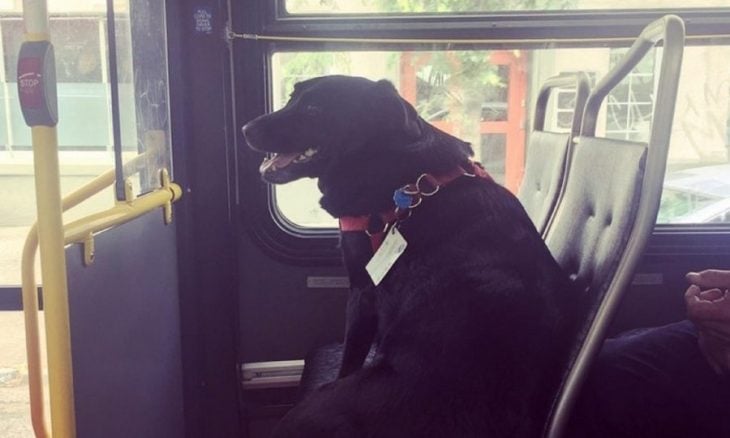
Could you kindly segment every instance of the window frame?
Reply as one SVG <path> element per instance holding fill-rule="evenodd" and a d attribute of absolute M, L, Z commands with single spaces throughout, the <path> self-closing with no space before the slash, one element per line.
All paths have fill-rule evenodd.
<path fill-rule="evenodd" d="M 520 12 L 495 14 L 343 15 L 286 15 L 282 0 L 275 2 L 253 0 L 244 6 L 232 8 L 230 32 L 293 38 L 316 37 L 313 41 L 277 41 L 232 39 L 231 44 L 231 63 L 233 67 L 234 125 L 236 132 L 237 176 L 236 199 L 241 209 L 241 228 L 271 257 L 290 264 L 308 266 L 340 265 L 338 230 L 334 228 L 304 228 L 294 226 L 278 213 L 273 189 L 260 181 L 257 168 L 262 156 L 249 150 L 239 129 L 248 121 L 272 109 L 270 58 L 274 52 L 300 51 L 413 50 L 436 49 L 440 47 L 494 50 L 515 48 L 528 49 L 574 47 L 603 47 L 609 42 L 616 48 L 629 46 L 647 23 L 669 13 L 680 16 L 686 23 L 687 45 L 730 43 L 730 34 L 726 30 L 730 22 L 730 8 L 660 9 L 645 10 Z M 730 224 L 658 224 L 647 253 L 678 245 L 692 252 L 698 246 L 722 252 L 708 236 L 730 235 Z M 451 39 L 452 41 L 436 44 L 413 43 L 391 44 L 346 41 L 324 42 L 323 39 Z M 453 41 L 479 39 L 479 43 Z M 674 236 L 684 236 L 675 241 Z"/>

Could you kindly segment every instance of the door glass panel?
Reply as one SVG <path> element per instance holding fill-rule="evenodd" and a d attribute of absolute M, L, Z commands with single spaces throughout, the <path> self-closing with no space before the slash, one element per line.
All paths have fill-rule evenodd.
<path fill-rule="evenodd" d="M 137 195 L 151 191 L 160 186 L 160 170 L 165 169 L 171 173 L 168 77 L 164 2 L 151 2 L 144 0 L 130 0 L 127 8 L 115 13 L 115 31 L 122 161 L 129 164 L 132 159 L 136 165 L 125 165 L 123 169 L 124 179 L 132 184 Z M 118 188 L 117 193 L 123 193 L 123 189 Z"/>

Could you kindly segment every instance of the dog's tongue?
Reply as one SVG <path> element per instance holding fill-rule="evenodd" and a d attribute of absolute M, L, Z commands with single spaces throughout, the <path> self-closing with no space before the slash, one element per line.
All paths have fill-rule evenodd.
<path fill-rule="evenodd" d="M 275 154 L 271 157 L 263 161 L 259 169 L 260 173 L 263 174 L 269 171 L 272 171 L 283 168 L 289 165 L 300 153 L 289 153 L 287 154 Z"/>

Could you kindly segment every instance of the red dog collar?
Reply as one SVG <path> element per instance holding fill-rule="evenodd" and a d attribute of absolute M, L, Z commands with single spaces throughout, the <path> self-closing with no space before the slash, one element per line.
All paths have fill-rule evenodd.
<path fill-rule="evenodd" d="M 442 187 L 463 176 L 476 177 L 492 181 L 492 179 L 480 163 L 471 161 L 467 171 L 459 166 L 444 174 L 438 175 L 433 175 L 425 173 L 420 176 L 415 183 L 409 184 L 396 191 L 394 197 L 396 208 L 376 215 L 352 216 L 339 217 L 340 232 L 365 232 L 369 235 L 374 253 L 379 248 L 384 238 L 386 229 L 392 224 L 407 217 L 414 208 L 418 207 L 424 198 L 435 195 Z M 376 224 L 381 221 L 382 225 Z"/>

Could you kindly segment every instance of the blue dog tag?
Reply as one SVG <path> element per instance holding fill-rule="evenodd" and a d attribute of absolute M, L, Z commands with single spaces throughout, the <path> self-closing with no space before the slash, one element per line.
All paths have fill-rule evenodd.
<path fill-rule="evenodd" d="M 394 194 L 393 199 L 397 208 L 405 210 L 409 208 L 412 204 L 413 200 L 413 196 L 405 193 L 403 188 L 402 188 L 395 191 Z"/>

